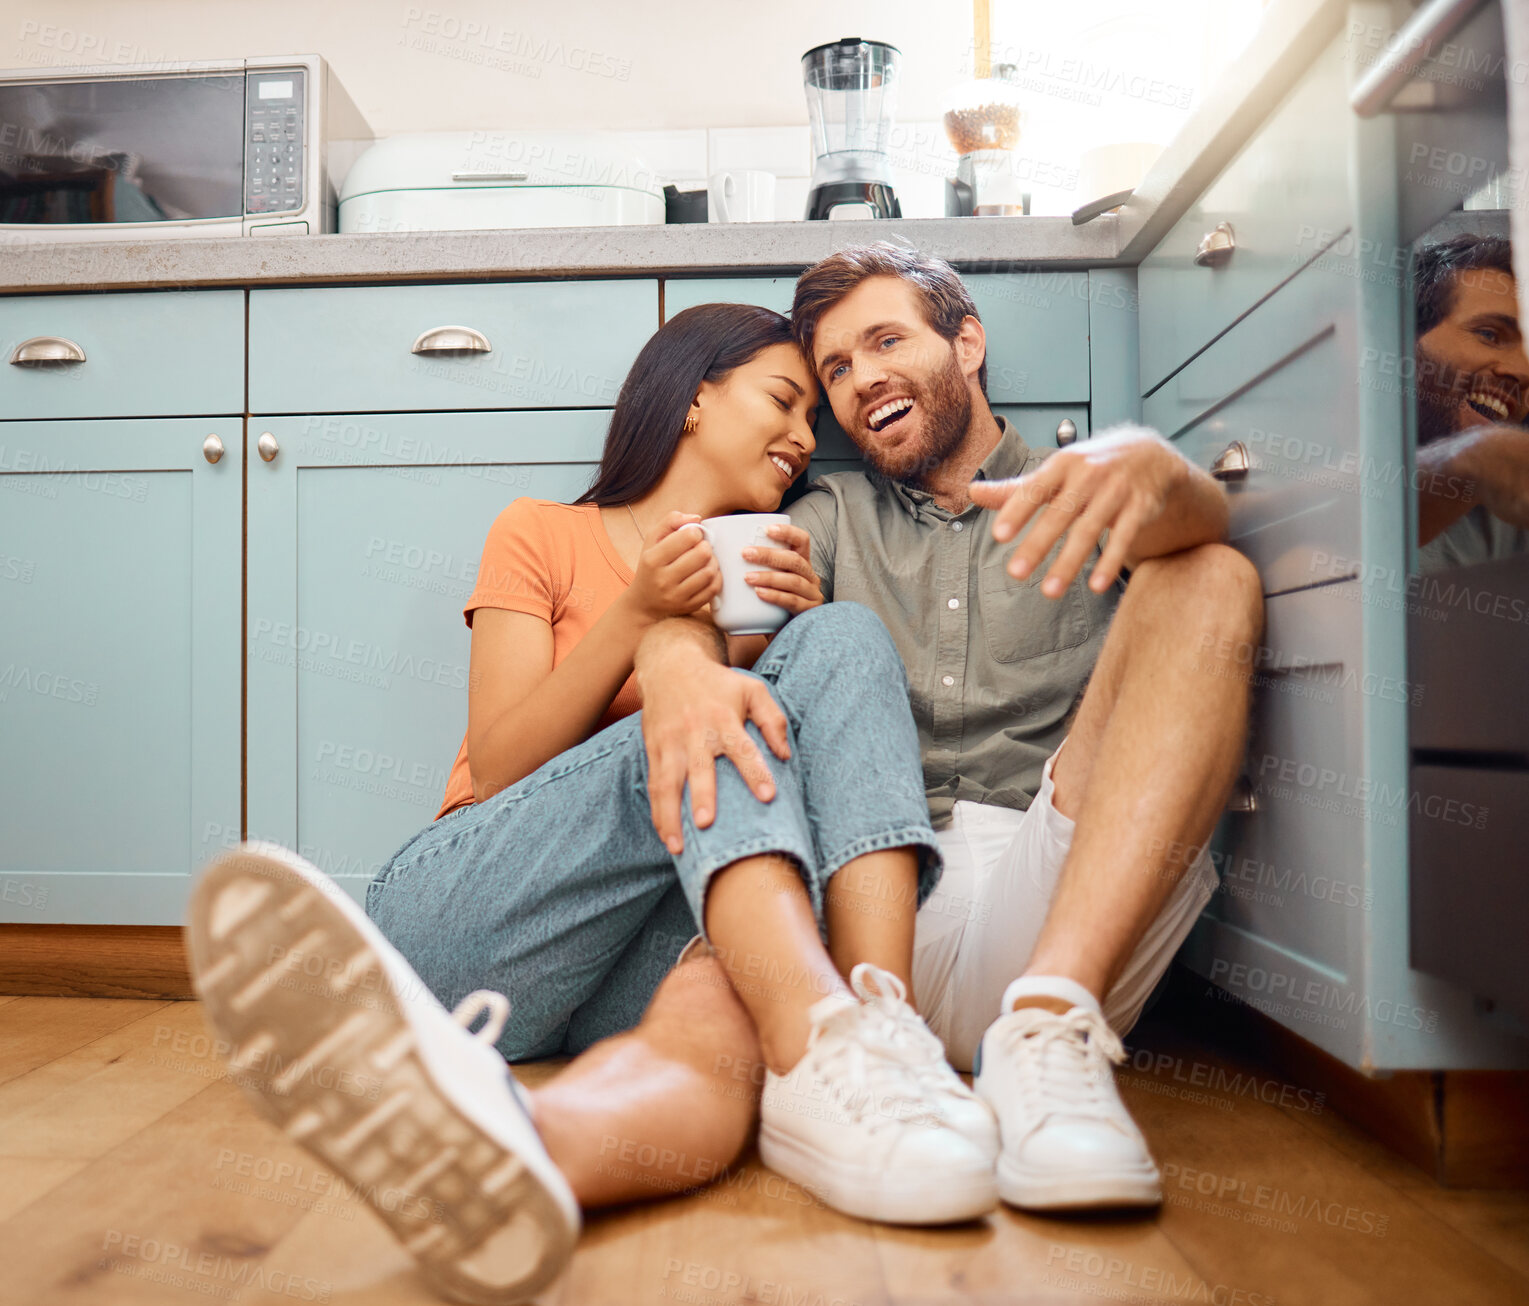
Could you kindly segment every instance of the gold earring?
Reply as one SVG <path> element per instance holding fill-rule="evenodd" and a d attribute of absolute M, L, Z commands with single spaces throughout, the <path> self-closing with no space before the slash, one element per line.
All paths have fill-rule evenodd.
<path fill-rule="evenodd" d="M 697 427 L 698 421 L 697 417 L 694 411 L 688 413 L 682 428 L 683 434 L 689 435 L 694 433 Z"/>

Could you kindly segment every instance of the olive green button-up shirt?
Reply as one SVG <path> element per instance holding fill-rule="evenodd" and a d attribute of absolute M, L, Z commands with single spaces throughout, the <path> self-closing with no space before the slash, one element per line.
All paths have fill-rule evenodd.
<path fill-rule="evenodd" d="M 956 799 L 1025 810 L 1039 788 L 1044 762 L 1064 737 L 1071 712 L 1091 672 L 1121 589 L 1120 582 L 1098 596 L 1085 586 L 1090 563 L 1059 600 L 1042 596 L 1039 586 L 1060 545 L 1024 582 L 1014 581 L 1004 568 L 1016 545 L 993 541 L 991 513 L 974 505 L 954 514 L 938 506 L 930 494 L 864 470 L 825 475 L 785 511 L 813 537 L 811 557 L 827 599 L 856 601 L 873 609 L 886 624 L 905 665 L 921 744 L 927 797 L 935 827 L 947 825 Z M 1007 420 L 999 417 L 1003 435 L 978 472 L 979 479 L 1001 479 L 1034 471 L 1050 451 L 1031 450 Z"/>

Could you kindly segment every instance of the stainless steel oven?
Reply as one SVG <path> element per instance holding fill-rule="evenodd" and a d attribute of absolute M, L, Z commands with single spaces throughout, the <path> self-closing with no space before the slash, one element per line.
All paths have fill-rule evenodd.
<path fill-rule="evenodd" d="M 191 63 L 0 71 L 0 248 L 7 238 L 96 240 L 127 237 L 222 236 L 319 233 L 336 230 L 336 192 L 345 170 L 374 135 L 323 57 L 308 55 Z"/>

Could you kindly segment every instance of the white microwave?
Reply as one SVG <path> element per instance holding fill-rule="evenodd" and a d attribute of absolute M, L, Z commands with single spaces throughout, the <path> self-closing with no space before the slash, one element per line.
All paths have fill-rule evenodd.
<path fill-rule="evenodd" d="M 91 240 L 185 236 L 289 235 L 335 231 L 336 194 L 345 170 L 374 135 L 324 59 L 310 55 L 206 62 L 0 71 L 0 248 L 14 238 Z"/>

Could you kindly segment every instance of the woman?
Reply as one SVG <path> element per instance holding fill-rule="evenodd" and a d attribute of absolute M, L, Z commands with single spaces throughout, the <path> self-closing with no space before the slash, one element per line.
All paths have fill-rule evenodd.
<path fill-rule="evenodd" d="M 728 639 L 728 653 L 769 734 L 719 742 L 714 794 L 689 792 L 683 835 L 660 841 L 649 810 L 639 703 L 664 640 L 718 640 L 704 613 L 721 586 L 717 563 L 696 522 L 731 511 L 773 511 L 812 453 L 817 387 L 781 316 L 749 305 L 704 305 L 676 315 L 643 348 L 618 397 L 598 476 L 576 505 L 518 499 L 494 522 L 465 615 L 472 632 L 467 730 L 437 818 L 398 849 L 367 890 L 367 921 L 299 860 L 264 849 L 234 854 L 199 885 L 192 935 L 199 989 L 234 1045 L 330 1055 L 384 1068 L 378 1104 L 362 1109 L 331 1091 L 294 1104 L 292 1076 L 249 1079 L 261 1103 L 336 1170 L 361 1180 L 406 1169 L 406 1190 L 441 1166 L 450 1178 L 448 1210 L 473 1209 L 476 1223 L 421 1221 L 400 1208 L 380 1213 L 447 1289 L 480 1300 L 512 1300 L 556 1274 L 577 1230 L 577 1209 L 693 1186 L 732 1162 L 749 1138 L 762 1085 L 762 1157 L 848 1213 L 920 1224 L 968 1218 L 992 1207 L 996 1133 L 989 1114 L 953 1074 L 908 1001 L 914 915 L 939 872 L 901 664 L 881 623 L 858 604 L 823 605 L 802 529 L 778 526 L 749 583 L 795 616 L 775 638 Z M 252 1023 L 247 1011 L 281 988 L 271 958 L 305 974 L 342 975 L 333 995 L 276 998 L 277 1020 Z M 485 1045 L 511 1060 L 582 1053 L 536 1093 L 520 1091 Z M 402 1124 L 408 1162 L 355 1161 L 364 1140 Z M 274 888 L 262 933 L 216 927 Z M 476 1040 L 452 1025 L 431 994 L 468 1026 L 489 1011 Z M 373 1001 L 364 1016 L 351 1009 L 358 987 Z M 230 992 L 257 994 L 237 1010 Z"/>

